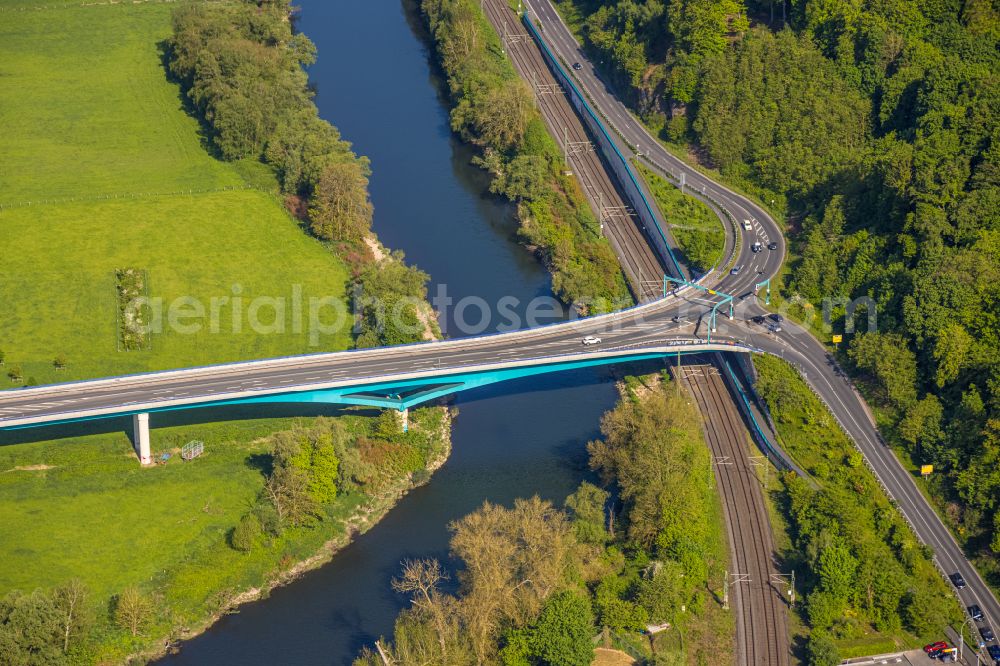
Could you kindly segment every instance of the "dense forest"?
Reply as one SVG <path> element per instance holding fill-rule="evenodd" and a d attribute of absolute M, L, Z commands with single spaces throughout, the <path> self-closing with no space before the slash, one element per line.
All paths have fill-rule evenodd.
<path fill-rule="evenodd" d="M 492 175 L 490 191 L 516 203 L 522 239 L 537 250 L 552 273 L 553 291 L 566 303 L 574 304 L 583 312 L 607 311 L 632 303 L 625 280 L 612 247 L 601 234 L 599 223 L 590 210 L 576 181 L 562 173 L 561 151 L 548 132 L 536 106 L 531 88 L 520 79 L 502 52 L 499 39 L 475 0 L 423 0 L 420 4 L 429 26 L 441 66 L 447 76 L 449 94 L 452 101 L 451 126 L 461 137 L 482 150 L 475 162 Z"/>
<path fill-rule="evenodd" d="M 603 439 L 589 443 L 590 467 L 599 475 L 601 487 L 584 481 L 560 508 L 537 498 L 516 501 L 511 509 L 488 503 L 451 525 L 450 556 L 462 566 L 452 575 L 438 560 L 407 561 L 392 586 L 413 602 L 396 620 L 393 640 L 364 651 L 355 664 L 381 666 L 380 650 L 394 664 L 476 664 L 590 666 L 596 644 L 623 649 L 651 664 L 725 663 L 733 629 L 725 617 L 717 594 L 726 560 L 724 528 L 698 412 L 686 395 L 678 393 L 665 377 L 655 376 L 643 380 L 628 378 L 625 399 L 602 419 Z M 670 627 L 654 637 L 642 634 L 649 624 Z M 455 575 L 457 591 L 448 580 Z"/>
<path fill-rule="evenodd" d="M 195 112 L 204 122 L 210 146 L 222 159 L 261 161 L 276 175 L 287 207 L 316 237 L 328 243 L 352 267 L 357 286 L 355 309 L 365 313 L 356 331 L 359 346 L 377 346 L 421 340 L 423 331 L 415 302 L 425 299 L 427 275 L 402 263 L 402 255 L 392 255 L 388 265 L 377 266 L 365 241 L 369 235 L 373 211 L 368 195 L 369 162 L 355 155 L 334 126 L 319 117 L 303 67 L 315 61 L 316 49 L 305 35 L 292 31 L 290 0 L 272 0 L 264 2 L 202 3 L 179 6 L 173 15 L 173 34 L 166 44 L 169 72 L 179 80 Z M 388 272 L 399 280 L 385 279 Z M 396 311 L 401 317 L 386 316 Z"/>
<path fill-rule="evenodd" d="M 917 464 L 932 463 L 939 472 L 929 483 L 959 535 L 988 571 L 995 571 L 1000 542 L 1000 234 L 1000 8 L 989 0 L 794 0 L 786 3 L 758 0 L 619 0 L 615 1 L 563 0 L 560 6 L 634 108 L 668 140 L 688 144 L 710 166 L 766 199 L 787 204 L 793 252 L 783 294 L 790 299 L 804 299 L 819 309 L 824 299 L 871 298 L 877 305 L 877 330 L 845 331 L 844 362 L 861 378 L 889 440 Z"/>

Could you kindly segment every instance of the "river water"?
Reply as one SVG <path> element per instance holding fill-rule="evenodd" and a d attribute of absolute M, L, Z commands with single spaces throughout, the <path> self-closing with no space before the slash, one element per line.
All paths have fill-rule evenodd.
<path fill-rule="evenodd" d="M 329 564 L 272 593 L 268 599 L 243 606 L 161 664 L 345 664 L 381 635 L 391 635 L 393 620 L 407 601 L 389 588 L 403 558 L 447 556 L 448 524 L 488 501 L 510 505 L 515 498 L 536 495 L 559 502 L 587 476 L 585 443 L 598 435 L 599 418 L 617 399 L 610 369 L 592 369 L 526 379 L 458 394 L 455 401 L 460 413 L 453 426 L 453 455 L 425 486 L 409 494 L 378 525 L 339 553 Z M 297 0 L 302 9 L 297 24 L 318 46 L 319 60 L 310 70 L 322 116 L 337 125 L 356 151 L 372 158 L 371 195 L 375 209 L 374 230 L 387 247 L 404 250 L 408 260 L 430 273 L 432 296 L 442 289 L 456 302 L 476 295 L 493 304 L 506 295 L 524 304 L 534 297 L 551 296 L 548 273 L 516 242 L 511 209 L 486 193 L 484 175 L 469 163 L 472 153 L 451 135 L 441 79 L 432 59 L 421 19 L 410 0 L 351 2 Z M 440 322 L 452 338 L 460 336 L 452 308 Z"/>

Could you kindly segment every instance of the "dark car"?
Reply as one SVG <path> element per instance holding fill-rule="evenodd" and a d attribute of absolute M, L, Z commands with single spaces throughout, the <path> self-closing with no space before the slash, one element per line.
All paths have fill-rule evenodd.
<path fill-rule="evenodd" d="M 763 324 L 765 321 L 765 317 L 760 315 L 752 317 L 751 321 L 756 324 Z"/>
<path fill-rule="evenodd" d="M 575 70 L 580 70 L 582 69 L 582 65 L 578 62 L 574 62 L 571 67 Z"/>
<path fill-rule="evenodd" d="M 994 660 L 994 664 L 1000 664 L 1000 646 L 994 645 L 990 645 L 987 649 L 990 658 Z"/>
<path fill-rule="evenodd" d="M 995 636 L 992 630 L 988 627 L 983 626 L 979 627 L 979 631 L 982 638 L 987 643 L 995 641 Z"/>
<path fill-rule="evenodd" d="M 773 241 L 768 244 L 768 249 L 773 251 L 774 250 L 778 249 L 778 243 Z"/>
<path fill-rule="evenodd" d="M 949 575 L 949 578 L 953 584 L 957 589 L 964 589 L 966 586 L 966 582 L 960 573 L 956 572 Z"/>
<path fill-rule="evenodd" d="M 978 605 L 974 604 L 966 608 L 970 616 L 973 620 L 980 621 L 984 618 L 983 613 L 981 608 Z"/>
<path fill-rule="evenodd" d="M 783 321 L 783 317 L 779 314 L 775 313 L 769 314 L 769 318 L 775 322 L 779 323 Z"/>

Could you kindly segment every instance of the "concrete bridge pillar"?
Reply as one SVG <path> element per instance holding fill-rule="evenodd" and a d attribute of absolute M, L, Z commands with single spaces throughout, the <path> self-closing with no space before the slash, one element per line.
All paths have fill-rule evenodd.
<path fill-rule="evenodd" d="M 401 424 L 403 432 L 408 432 L 408 408 L 403 408 L 405 409 L 400 410 L 400 416 Z"/>
<path fill-rule="evenodd" d="M 149 413 L 140 413 L 133 415 L 133 444 L 142 465 L 150 465 L 152 461 L 150 445 L 149 424 Z"/>

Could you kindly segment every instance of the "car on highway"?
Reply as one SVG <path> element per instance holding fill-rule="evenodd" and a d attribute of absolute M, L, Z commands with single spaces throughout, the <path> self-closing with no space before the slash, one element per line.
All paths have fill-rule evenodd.
<path fill-rule="evenodd" d="M 739 264 L 733 267 L 730 272 L 731 275 L 738 275 L 741 271 L 743 267 L 743 265 Z"/>
<path fill-rule="evenodd" d="M 781 325 L 776 323 L 773 323 L 768 325 L 768 330 L 773 333 L 778 333 L 782 331 L 782 329 Z"/>
<path fill-rule="evenodd" d="M 771 313 L 769 316 L 770 319 L 775 322 L 780 323 L 784 320 L 783 319 L 782 315 L 775 313 Z"/>
<path fill-rule="evenodd" d="M 760 315 L 759 315 L 752 317 L 751 321 L 756 324 L 764 324 L 766 320 L 764 316 Z"/>
<path fill-rule="evenodd" d="M 937 651 L 944 649 L 948 647 L 948 643 L 943 641 L 939 641 L 924 646 L 923 651 L 928 654 L 932 652 Z"/>
<path fill-rule="evenodd" d="M 992 645 L 987 647 L 987 651 L 990 657 L 993 661 L 995 665 L 1000 664 L 1000 646 Z"/>
<path fill-rule="evenodd" d="M 983 640 L 987 643 L 995 641 L 995 637 L 994 633 L 991 628 L 984 626 L 979 627 L 979 632 Z"/>
<path fill-rule="evenodd" d="M 967 607 L 967 610 L 971 618 L 976 621 L 982 621 L 984 616 L 982 610 L 978 604 L 974 604 Z"/>
<path fill-rule="evenodd" d="M 577 71 L 582 69 L 582 65 L 578 62 L 574 62 L 572 65 L 572 68 Z"/>
<path fill-rule="evenodd" d="M 761 251 L 763 247 L 761 243 L 759 241 L 755 241 L 751 246 L 751 249 L 753 253 L 757 253 Z"/>
<path fill-rule="evenodd" d="M 742 225 L 744 230 L 745 230 L 749 231 L 753 229 L 752 222 L 748 219 L 744 219 Z"/>
<path fill-rule="evenodd" d="M 582 339 L 582 344 L 588 346 L 598 344 L 602 342 L 602 340 L 600 337 L 589 335 Z"/>
<path fill-rule="evenodd" d="M 768 249 L 773 251 L 774 250 L 778 249 L 778 243 L 773 241 L 768 244 Z"/>
<path fill-rule="evenodd" d="M 949 575 L 949 578 L 955 587 L 960 590 L 966 588 L 966 582 L 961 574 L 956 572 Z"/>

